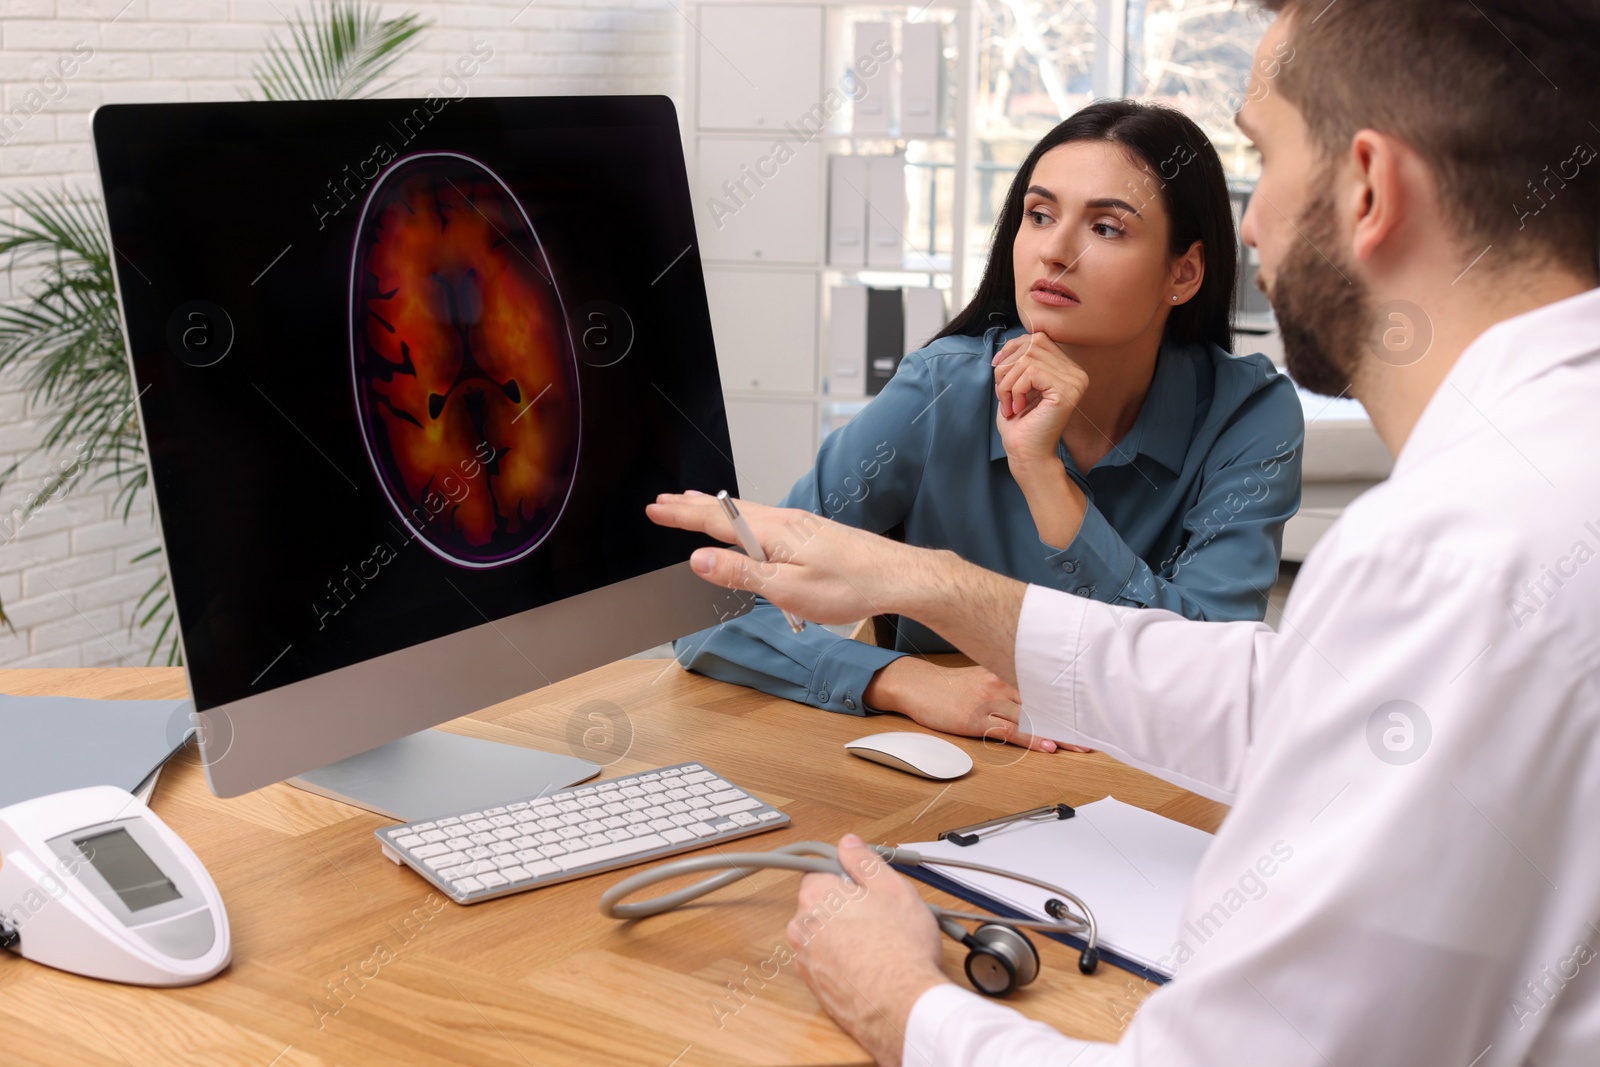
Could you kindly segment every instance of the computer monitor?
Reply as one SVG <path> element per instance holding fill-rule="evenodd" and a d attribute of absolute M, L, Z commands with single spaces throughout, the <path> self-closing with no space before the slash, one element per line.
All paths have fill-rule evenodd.
<path fill-rule="evenodd" d="M 651 525 L 643 508 L 658 492 L 736 486 L 676 113 L 661 96 L 109 105 L 91 116 L 124 330 L 182 650 L 211 790 L 226 797 L 312 771 L 300 784 L 405 818 L 492 801 L 501 756 L 540 757 L 516 746 L 474 746 L 427 728 L 741 613 L 750 601 L 695 579 L 685 560 L 706 538 Z M 580 750 L 501 767 L 522 796 L 584 779 L 600 768 Z"/>

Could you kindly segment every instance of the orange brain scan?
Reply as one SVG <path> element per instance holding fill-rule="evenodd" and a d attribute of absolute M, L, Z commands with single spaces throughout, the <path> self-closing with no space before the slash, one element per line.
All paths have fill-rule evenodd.
<path fill-rule="evenodd" d="M 529 219 L 508 187 L 487 167 L 462 155 L 433 153 L 401 159 L 375 183 L 358 228 L 352 278 L 351 331 L 355 402 L 373 469 L 386 495 L 414 534 L 438 554 L 465 567 L 491 567 L 533 552 L 557 524 L 573 485 L 578 461 L 580 414 L 576 364 L 554 276 Z"/>

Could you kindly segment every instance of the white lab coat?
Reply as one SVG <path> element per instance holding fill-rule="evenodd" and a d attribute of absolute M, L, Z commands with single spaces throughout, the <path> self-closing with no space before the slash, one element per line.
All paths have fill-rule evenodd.
<path fill-rule="evenodd" d="M 1016 661 L 1028 732 L 1092 747 L 1234 807 L 1203 860 L 1172 947 L 1178 977 L 1149 997 L 1115 1045 L 1078 1042 L 952 984 L 929 991 L 913 1007 L 903 1052 L 906 1065 L 1002 1064 L 1317 1067 L 1392 1065 L 1600 1065 L 1600 289 L 1498 324 L 1467 348 L 1424 412 L 1387 481 L 1355 501 L 1309 556 L 1278 625 L 1190 622 L 1166 611 L 1123 609 L 1031 586 L 1019 620 Z M 1125 982 L 1126 974 L 1104 967 L 1096 981 Z"/>

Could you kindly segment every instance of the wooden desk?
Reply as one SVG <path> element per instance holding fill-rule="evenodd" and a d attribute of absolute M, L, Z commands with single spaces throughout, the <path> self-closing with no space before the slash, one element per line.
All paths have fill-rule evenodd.
<path fill-rule="evenodd" d="M 8 956 L 0 959 L 0 1057 L 5 1064 L 248 1065 L 258 1067 L 320 1064 L 611 1065 L 697 1067 L 701 1065 L 862 1063 L 865 1055 L 820 1009 L 790 965 L 766 982 L 759 969 L 784 942 L 798 881 L 791 873 L 767 871 L 721 893 L 718 902 L 628 925 L 602 918 L 594 905 L 601 890 L 623 876 L 615 872 L 465 908 L 448 902 L 412 872 L 383 858 L 372 833 L 384 819 L 280 784 L 231 801 L 212 797 L 192 749 L 173 760 L 158 787 L 153 806 L 195 850 L 219 884 L 232 924 L 233 963 L 221 976 L 199 986 L 157 992 L 80 978 Z M 869 840 L 925 841 L 944 828 L 1048 802 L 1082 803 L 1108 795 L 1212 831 L 1227 809 L 1099 755 L 1041 754 L 956 739 L 974 755 L 974 772 L 951 784 L 926 781 L 845 755 L 844 741 L 881 728 L 916 728 L 899 716 L 869 720 L 821 712 L 686 673 L 670 661 L 623 661 L 450 723 L 449 730 L 566 752 L 570 732 L 603 725 L 590 711 L 620 712 L 632 729 L 631 747 L 603 776 L 696 759 L 790 813 L 793 827 L 748 839 L 749 849 L 857 831 Z M 1145 994 L 1144 983 L 1110 965 L 1086 979 L 1066 946 L 1040 938 L 1044 974 L 1009 1003 L 1071 1035 L 1112 1041 Z M 0 670 L 0 691 L 119 698 L 172 698 L 187 694 L 181 669 Z M 964 949 L 945 939 L 945 972 L 961 983 Z"/>

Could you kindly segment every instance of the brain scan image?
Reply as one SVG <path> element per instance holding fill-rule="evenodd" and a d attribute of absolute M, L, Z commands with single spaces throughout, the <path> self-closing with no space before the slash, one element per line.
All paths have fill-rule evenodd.
<path fill-rule="evenodd" d="M 581 413 L 575 356 L 555 276 L 531 222 L 508 186 L 482 163 L 455 153 L 426 153 L 398 160 L 373 185 L 358 227 L 352 265 L 350 309 L 352 380 L 356 410 L 376 479 L 409 531 L 435 553 L 463 567 L 494 567 L 526 556 L 540 545 L 558 523 L 572 489 L 578 462 Z"/>

